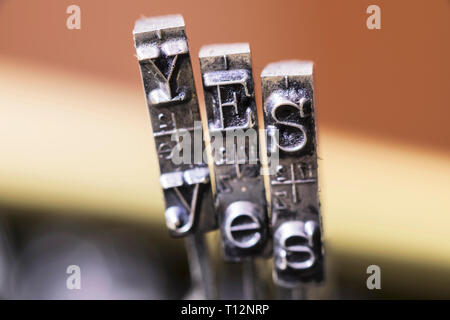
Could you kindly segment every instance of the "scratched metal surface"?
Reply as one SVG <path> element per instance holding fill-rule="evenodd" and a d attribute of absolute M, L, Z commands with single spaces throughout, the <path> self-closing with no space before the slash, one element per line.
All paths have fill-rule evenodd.
<path fill-rule="evenodd" d="M 213 163 L 216 188 L 215 202 L 222 238 L 222 243 L 225 259 L 235 261 L 254 256 L 265 255 L 270 250 L 269 245 L 267 210 L 264 181 L 260 171 L 261 165 L 259 157 L 253 163 L 249 161 L 250 154 L 257 154 L 258 144 L 257 132 L 258 128 L 251 59 L 249 45 L 244 43 L 204 46 L 200 51 L 199 56 L 204 92 L 209 134 L 213 139 L 222 140 L 222 145 L 213 150 Z M 227 142 L 227 135 L 234 133 L 244 132 L 252 129 L 255 134 L 255 139 L 240 145 L 234 143 L 230 146 Z"/>
<path fill-rule="evenodd" d="M 137 21 L 133 32 L 144 88 L 152 125 L 161 175 L 159 179 L 161 185 L 164 190 L 166 224 L 173 236 L 182 236 L 195 231 L 208 231 L 216 227 L 216 219 L 212 205 L 212 194 L 210 184 L 209 169 L 203 159 L 195 163 L 192 156 L 185 162 L 174 160 L 174 152 L 188 152 L 190 156 L 194 154 L 194 142 L 189 150 L 179 151 L 179 143 L 184 139 L 194 140 L 194 131 L 201 129 L 201 124 L 199 108 L 185 30 L 184 21 L 181 15 L 166 16 L 151 18 L 144 18 Z M 199 143 L 203 147 L 203 138 L 200 130 Z"/>
<path fill-rule="evenodd" d="M 277 157 L 278 161 L 270 176 L 271 222 L 274 236 L 274 277 L 276 282 L 282 286 L 293 287 L 302 283 L 322 281 L 324 274 L 320 208 L 318 189 L 317 145 L 313 81 L 313 63 L 308 61 L 283 61 L 270 64 L 263 70 L 261 75 L 265 126 L 268 132 L 267 150 L 271 157 Z"/>

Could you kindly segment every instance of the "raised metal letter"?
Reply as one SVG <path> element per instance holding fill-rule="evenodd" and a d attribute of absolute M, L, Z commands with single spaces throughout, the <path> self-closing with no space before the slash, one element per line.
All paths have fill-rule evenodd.
<path fill-rule="evenodd" d="M 313 66 L 312 62 L 292 61 L 286 61 L 267 65 L 261 74 L 265 123 L 268 134 L 268 146 L 269 158 L 275 154 L 279 155 L 279 164 L 276 169 L 270 176 L 272 216 L 272 225 L 274 232 L 274 281 L 281 286 L 292 288 L 306 282 L 323 280 L 323 253 L 321 237 L 321 224 L 317 177 L 316 132 L 314 114 L 313 79 Z"/>
<path fill-rule="evenodd" d="M 200 117 L 183 18 L 179 15 L 141 19 L 137 22 L 133 33 L 150 115 L 159 161 L 161 175 L 160 182 L 163 189 L 166 207 L 165 215 L 167 226 L 173 236 L 180 236 L 197 231 L 201 232 L 213 229 L 216 225 L 216 220 L 212 204 L 212 198 L 210 190 L 209 171 L 207 165 L 203 162 L 195 164 L 191 161 L 178 163 L 173 158 L 175 148 L 183 135 L 189 134 L 193 137 L 194 130 L 201 130 Z M 185 151 L 188 158 L 192 159 L 193 149 Z"/>
<path fill-rule="evenodd" d="M 249 44 L 212 45 L 203 47 L 199 53 L 209 130 L 211 135 L 218 139 L 226 140 L 226 148 L 221 147 L 214 151 L 214 168 L 217 191 L 215 202 L 221 230 L 223 251 L 226 260 L 240 261 L 246 258 L 261 255 L 267 252 L 268 226 L 264 184 L 263 177 L 260 173 L 260 163 L 257 155 L 258 143 L 254 89 Z M 252 162 L 251 155 L 255 156 Z"/>

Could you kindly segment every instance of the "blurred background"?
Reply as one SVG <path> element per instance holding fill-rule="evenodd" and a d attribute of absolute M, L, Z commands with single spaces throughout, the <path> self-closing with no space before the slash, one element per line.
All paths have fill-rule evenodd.
<path fill-rule="evenodd" d="M 203 100 L 197 55 L 201 45 L 214 43 L 249 42 L 252 50 L 258 108 L 261 108 L 259 74 L 267 63 L 287 59 L 309 59 L 315 62 L 315 103 L 318 116 L 320 188 L 327 262 L 327 280 L 322 286 L 311 290 L 311 298 L 347 299 L 352 298 L 450 298 L 450 43 L 450 2 L 446 0 L 397 1 L 227 0 L 168 1 L 0 0 L 0 297 L 8 299 L 135 298 L 182 298 L 189 288 L 189 277 L 183 241 L 169 238 L 164 224 L 162 194 L 158 183 L 159 171 L 132 36 L 133 24 L 138 17 L 181 13 L 185 18 L 198 95 Z M 66 290 L 66 268 L 74 263 L 82 269 L 82 290 Z M 66 8 L 73 3 L 81 7 L 81 30 L 68 30 Z M 368 290 L 366 269 L 371 263 L 381 267 L 381 290 Z M 373 3 L 381 8 L 381 30 L 368 30 L 366 8 Z M 217 234 L 210 237 L 219 259 Z"/>

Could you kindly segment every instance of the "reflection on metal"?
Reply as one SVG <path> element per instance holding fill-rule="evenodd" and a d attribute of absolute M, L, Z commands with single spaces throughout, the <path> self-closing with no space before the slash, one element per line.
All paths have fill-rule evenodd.
<path fill-rule="evenodd" d="M 268 138 L 267 145 L 269 154 L 278 153 L 279 159 L 279 165 L 276 172 L 270 176 L 270 194 L 272 210 L 272 225 L 274 232 L 274 280 L 278 285 L 288 288 L 294 288 L 308 282 L 320 282 L 324 277 L 323 262 L 323 250 L 321 238 L 321 221 L 319 207 L 317 172 L 316 132 L 314 113 L 313 80 L 313 66 L 312 62 L 292 61 L 285 61 L 268 65 L 261 74 L 265 125 L 268 131 Z"/>
<path fill-rule="evenodd" d="M 267 210 L 263 177 L 260 173 L 260 162 L 249 163 L 245 157 L 258 148 L 258 140 L 255 134 L 255 140 L 247 145 L 241 146 L 234 145 L 218 150 L 213 150 L 214 168 L 217 191 L 215 201 L 222 237 L 222 243 L 225 259 L 231 261 L 241 261 L 249 257 L 260 256 L 267 252 L 268 229 Z M 238 44 L 212 45 L 203 47 L 199 54 L 208 122 L 208 127 L 211 135 L 228 142 L 227 135 L 238 130 L 257 130 L 256 115 L 256 107 L 249 44 Z"/>
<path fill-rule="evenodd" d="M 212 205 L 208 167 L 205 163 L 195 164 L 175 164 L 172 160 L 173 153 L 181 135 L 195 131 L 195 121 L 200 121 L 200 116 L 189 53 L 183 17 L 178 15 L 160 17 L 146 18 L 137 21 L 134 30 L 135 45 L 139 62 L 158 155 L 161 174 L 160 183 L 164 190 L 164 196 L 167 209 L 165 213 L 166 223 L 173 236 L 182 236 L 197 231 L 202 232 L 216 228 L 216 221 Z"/>
<path fill-rule="evenodd" d="M 248 249 L 253 247 L 259 243 L 261 239 L 261 230 L 263 227 L 259 221 L 258 217 L 259 213 L 257 206 L 251 202 L 245 201 L 236 201 L 229 205 L 226 210 L 225 215 L 224 229 L 228 240 L 234 246 L 244 249 Z"/>
<path fill-rule="evenodd" d="M 217 191 L 213 203 L 209 168 L 203 161 L 179 162 L 175 151 L 194 154 L 194 150 L 181 150 L 179 144 L 186 137 L 201 130 L 199 111 L 183 18 L 177 15 L 138 20 L 134 30 L 135 43 L 154 135 L 160 168 L 160 183 L 164 191 L 166 224 L 172 236 L 188 236 L 186 242 L 193 283 L 192 297 L 198 297 L 197 292 L 203 292 L 205 297 L 216 297 L 217 294 L 203 233 L 220 226 L 222 246 L 225 260 L 243 262 L 243 286 L 245 298 L 256 298 L 257 279 L 254 258 L 268 255 L 272 250 L 271 237 L 273 233 L 274 280 L 282 288 L 291 288 L 291 297 L 304 296 L 302 284 L 309 282 L 320 282 L 323 278 L 323 257 L 321 235 L 321 224 L 318 195 L 316 137 L 314 111 L 312 63 L 295 61 L 270 64 L 262 73 L 263 104 L 268 138 L 267 148 L 271 159 L 280 159 L 270 169 L 271 224 L 268 219 L 265 187 L 258 152 L 257 116 L 249 45 L 245 43 L 204 46 L 199 54 L 209 133 L 212 139 L 222 142 L 217 145 L 212 143 L 214 176 Z"/>
<path fill-rule="evenodd" d="M 184 19 L 179 15 L 145 18 L 136 22 L 133 34 L 153 130 L 154 137 L 158 155 L 160 170 L 160 183 L 164 191 L 166 224 L 172 236 L 187 236 L 186 243 L 192 279 L 194 288 L 199 289 L 202 293 L 202 297 L 213 298 L 217 297 L 214 281 L 214 276 L 210 263 L 206 244 L 202 233 L 216 228 L 217 223 L 212 202 L 212 194 L 210 185 L 209 170 L 204 161 L 198 164 L 188 163 L 177 164 L 173 159 L 173 152 L 177 150 L 177 146 L 183 134 L 194 132 L 196 123 L 200 123 L 200 116 L 185 30 Z M 183 151 L 194 153 L 193 149 Z"/>

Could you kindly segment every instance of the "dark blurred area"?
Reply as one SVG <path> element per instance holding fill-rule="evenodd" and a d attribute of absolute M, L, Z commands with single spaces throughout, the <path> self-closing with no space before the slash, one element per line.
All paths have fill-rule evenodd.
<path fill-rule="evenodd" d="M 190 281 L 183 240 L 169 238 L 164 224 L 162 195 L 158 183 L 159 171 L 132 36 L 133 24 L 138 17 L 181 13 L 185 19 L 198 95 L 203 109 L 201 83 L 197 53 L 203 44 L 234 42 L 251 42 L 258 108 L 261 109 L 259 74 L 267 63 L 287 59 L 309 59 L 315 62 L 315 96 L 318 114 L 320 191 L 324 221 L 327 279 L 323 285 L 310 290 L 310 299 L 450 298 L 450 137 L 448 122 L 450 115 L 450 13 L 449 1 L 375 1 L 381 8 L 381 30 L 371 31 L 366 28 L 366 8 L 374 1 L 312 1 L 308 0 L 254 1 L 175 1 L 2 0 L 0 4 L 0 297 L 10 299 L 180 299 L 189 293 Z M 217 234 L 209 236 L 224 298 L 239 298 L 240 278 L 235 266 L 222 264 Z M 79 265 L 82 271 L 82 290 L 66 290 L 67 269 L 68 265 Z M 368 290 L 366 267 L 373 264 L 380 265 L 382 272 L 382 290 Z M 71 3 L 81 7 L 81 30 L 68 30 L 66 9 Z M 271 284 L 270 270 L 261 269 L 267 280 Z"/>
<path fill-rule="evenodd" d="M 168 239 L 160 228 L 144 227 L 131 223 L 101 219 L 92 219 L 62 218 L 43 212 L 24 213 L 13 210 L 3 210 L 2 220 L 0 252 L 1 260 L 1 298 L 8 299 L 181 299 L 189 289 L 189 278 L 185 251 L 172 239 Z M 69 265 L 77 265 L 81 270 L 81 290 L 67 290 L 66 281 L 69 275 L 66 270 Z"/>

